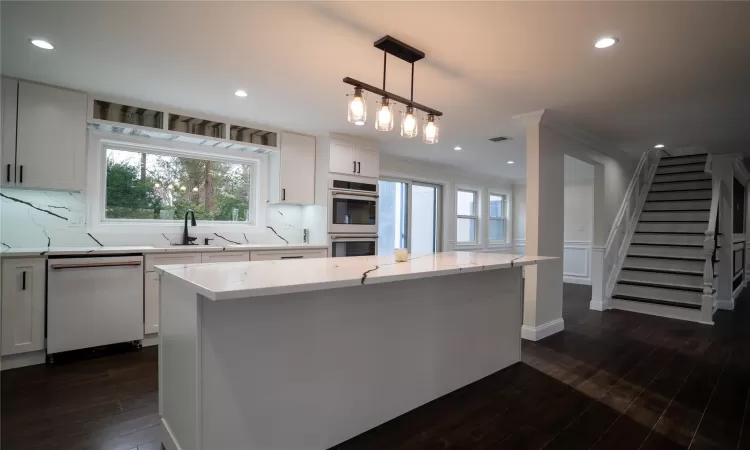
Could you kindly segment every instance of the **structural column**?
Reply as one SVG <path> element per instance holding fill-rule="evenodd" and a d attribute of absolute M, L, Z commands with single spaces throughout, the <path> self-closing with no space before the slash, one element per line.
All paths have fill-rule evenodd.
<path fill-rule="evenodd" d="M 603 311 L 609 308 L 609 302 L 606 293 L 606 280 L 604 278 L 604 258 L 606 247 L 606 243 L 608 236 L 608 225 L 606 219 L 605 170 L 603 165 L 599 164 L 593 164 L 595 172 L 594 183 L 594 221 L 591 260 L 592 297 L 590 303 L 590 308 L 599 311 Z"/>
<path fill-rule="evenodd" d="M 560 139 L 554 132 L 544 126 L 544 111 L 516 117 L 526 126 L 526 148 L 527 180 L 526 203 L 527 207 L 526 222 L 526 254 L 533 255 L 555 256 L 561 258 L 540 266 L 527 267 L 525 273 L 524 312 L 522 334 L 523 338 L 535 341 L 563 330 L 562 308 L 564 228 L 564 150 L 555 144 Z"/>

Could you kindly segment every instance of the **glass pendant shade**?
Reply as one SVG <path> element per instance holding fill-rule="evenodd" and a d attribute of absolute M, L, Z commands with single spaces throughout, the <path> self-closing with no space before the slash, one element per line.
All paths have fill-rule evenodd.
<path fill-rule="evenodd" d="M 438 142 L 439 134 L 439 127 L 435 121 L 434 115 L 429 114 L 427 120 L 424 125 L 423 134 L 423 142 L 427 144 L 434 144 Z"/>
<path fill-rule="evenodd" d="M 401 137 L 412 138 L 418 136 L 418 120 L 417 116 L 414 111 L 413 107 L 407 106 L 406 110 L 402 117 L 401 124 Z"/>
<path fill-rule="evenodd" d="M 353 96 L 349 102 L 348 107 L 348 121 L 357 125 L 363 125 L 366 123 L 367 107 L 365 94 L 361 88 L 357 87 Z"/>
<path fill-rule="evenodd" d="M 389 131 L 393 129 L 394 116 L 393 111 L 393 104 L 387 97 L 383 97 L 382 102 L 378 105 L 378 109 L 376 117 L 375 125 L 375 129 L 381 131 Z"/>

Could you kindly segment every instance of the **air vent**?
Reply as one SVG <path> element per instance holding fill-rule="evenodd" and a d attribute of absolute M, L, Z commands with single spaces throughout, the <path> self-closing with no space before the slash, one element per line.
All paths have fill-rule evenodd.
<path fill-rule="evenodd" d="M 499 137 L 490 138 L 489 140 L 493 142 L 500 142 L 508 140 L 511 138 L 503 136 L 497 136 Z"/>

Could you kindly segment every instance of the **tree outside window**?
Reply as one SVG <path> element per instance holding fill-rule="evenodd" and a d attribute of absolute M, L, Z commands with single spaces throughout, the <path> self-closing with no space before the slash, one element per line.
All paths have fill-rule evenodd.
<path fill-rule="evenodd" d="M 492 242 L 506 242 L 506 208 L 507 208 L 505 195 L 490 193 L 489 198 L 489 240 Z"/>

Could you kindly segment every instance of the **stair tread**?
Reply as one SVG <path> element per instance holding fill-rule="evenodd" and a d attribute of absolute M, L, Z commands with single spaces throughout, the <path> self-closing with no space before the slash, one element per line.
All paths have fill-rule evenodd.
<path fill-rule="evenodd" d="M 616 294 L 611 297 L 613 298 L 623 300 L 627 300 L 640 302 L 657 304 L 667 306 L 671 306 L 692 309 L 700 309 L 701 305 L 698 303 L 690 303 L 686 302 L 670 301 L 640 297 L 620 294 Z"/>
<path fill-rule="evenodd" d="M 651 203 L 657 203 L 678 202 L 690 202 L 709 201 L 712 199 L 675 199 L 653 200 L 649 200 L 647 196 L 646 204 Z M 659 191 L 662 192 L 666 192 L 664 191 Z"/>
<path fill-rule="evenodd" d="M 672 256 L 645 254 L 632 253 L 628 252 L 626 256 L 629 257 L 635 257 L 657 259 L 684 260 L 693 261 L 705 261 L 705 258 L 701 257 Z"/>
<path fill-rule="evenodd" d="M 674 275 L 678 275 L 695 276 L 702 277 L 703 275 L 702 271 L 694 271 L 671 269 L 661 269 L 657 268 L 645 267 L 624 266 L 622 269 L 624 271 L 631 271 L 644 272 L 661 273 Z"/>
<path fill-rule="evenodd" d="M 711 181 L 711 177 L 705 177 L 707 178 L 699 179 L 680 180 L 658 181 L 652 181 L 652 184 L 660 184 L 677 183 L 696 182 L 707 181 Z M 662 174 L 662 176 L 671 175 L 676 175 L 674 174 Z M 659 192 L 663 192 L 665 191 L 661 191 Z"/>
<path fill-rule="evenodd" d="M 693 157 L 708 156 L 708 153 L 696 153 L 698 154 L 678 155 L 672 155 L 662 156 L 661 158 L 662 160 L 669 159 L 677 159 L 682 158 Z"/>
<path fill-rule="evenodd" d="M 704 244 L 695 244 L 673 243 L 665 243 L 643 242 L 639 242 L 632 241 L 630 245 L 654 246 L 669 247 L 675 247 L 698 248 L 702 248 Z"/>
<path fill-rule="evenodd" d="M 618 280 L 616 284 L 631 285 L 664 289 L 668 289 L 684 291 L 697 292 L 702 292 L 704 287 L 698 287 L 694 286 L 677 284 L 673 283 L 645 281 L 636 280 L 628 279 L 623 280 Z"/>

